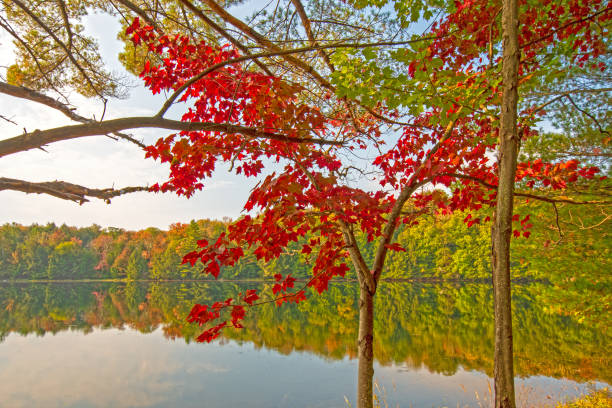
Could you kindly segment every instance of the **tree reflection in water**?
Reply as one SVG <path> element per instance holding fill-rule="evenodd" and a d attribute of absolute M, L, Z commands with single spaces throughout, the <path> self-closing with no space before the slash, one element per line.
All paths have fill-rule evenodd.
<path fill-rule="evenodd" d="M 145 334 L 161 327 L 167 338 L 192 342 L 201 330 L 197 326 L 186 323 L 185 318 L 193 304 L 211 302 L 245 290 L 246 286 L 230 283 L 55 283 L 3 284 L 0 288 L 0 340 L 12 333 L 41 335 L 68 330 L 77 330 L 87 333 L 96 328 L 117 328 L 130 327 Z M 431 372 L 452 376 L 460 367 L 492 375 L 493 353 L 492 288 L 485 284 L 435 284 L 383 283 L 376 301 L 375 340 L 375 358 L 381 365 L 402 364 L 415 368 L 424 367 Z M 557 378 L 565 378 L 581 382 L 594 380 L 612 383 L 610 354 L 611 336 L 600 329 L 581 324 L 572 318 L 548 313 L 547 305 L 538 301 L 549 288 L 545 283 L 514 286 L 515 367 L 517 376 L 540 375 Z M 269 304 L 259 306 L 249 314 L 243 330 L 225 330 L 222 342 L 231 339 L 288 354 L 297 351 L 305 351 L 333 360 L 356 357 L 357 309 L 357 285 L 348 283 L 333 285 L 325 296 L 312 296 L 304 303 L 279 307 Z M 248 284 L 248 288 L 265 284 Z"/>

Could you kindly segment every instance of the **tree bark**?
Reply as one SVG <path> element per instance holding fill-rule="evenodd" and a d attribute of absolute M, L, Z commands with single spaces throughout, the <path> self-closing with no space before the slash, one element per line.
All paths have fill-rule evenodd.
<path fill-rule="evenodd" d="M 25 193 L 46 194 L 59 198 L 76 202 L 82 204 L 89 201 L 88 197 L 98 198 L 110 204 L 111 199 L 125 194 L 144 191 L 149 191 L 149 187 L 141 186 L 127 187 L 120 189 L 109 188 L 105 189 L 94 189 L 74 184 L 61 181 L 41 182 L 30 182 L 22 180 L 0 177 L 0 191 L 7 190 L 20 191 Z"/>
<path fill-rule="evenodd" d="M 365 284 L 360 284 L 359 315 L 358 354 L 358 379 L 357 402 L 357 408 L 373 408 L 373 377 L 374 373 L 373 364 L 373 335 L 374 313 L 374 295 Z"/>
<path fill-rule="evenodd" d="M 167 119 L 160 117 L 154 116 L 152 117 L 130 117 L 66 126 L 44 130 L 37 130 L 7 139 L 0 140 L 0 157 L 40 147 L 55 142 L 90 136 L 104 135 L 129 129 L 144 128 L 152 128 L 187 131 L 212 131 L 243 135 L 249 137 L 270 139 L 294 143 L 310 143 L 330 145 L 342 145 L 342 142 L 312 138 L 294 138 L 281 134 L 262 131 L 253 128 L 229 124 L 201 122 L 185 122 Z"/>
<path fill-rule="evenodd" d="M 517 126 L 518 78 L 519 55 L 518 36 L 518 0 L 504 0 L 502 12 L 502 30 L 503 52 L 502 77 L 503 89 L 500 120 L 498 164 L 499 180 L 494 224 L 492 228 L 492 273 L 494 293 L 495 336 L 494 369 L 495 408 L 515 408 L 513 360 L 513 347 L 510 272 L 510 243 L 512 231 L 513 200 L 518 150 L 520 141 Z"/>

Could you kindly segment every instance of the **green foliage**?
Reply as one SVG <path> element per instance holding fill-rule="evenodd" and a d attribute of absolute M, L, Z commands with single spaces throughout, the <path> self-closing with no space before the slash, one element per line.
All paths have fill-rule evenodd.
<path fill-rule="evenodd" d="M 557 404 L 556 408 L 607 408 L 612 406 L 612 394 L 608 388 L 604 388 L 602 389 L 593 391 L 589 394 L 578 399 L 570 403 L 562 404 Z"/>
<path fill-rule="evenodd" d="M 142 255 L 143 249 L 136 247 L 132 252 L 129 257 L 128 264 L 126 270 L 126 275 L 129 280 L 137 280 L 141 278 L 146 276 L 148 268 L 146 259 L 144 259 Z"/>
<path fill-rule="evenodd" d="M 12 36 L 15 53 L 14 63 L 7 68 L 6 75 L 7 82 L 14 85 L 24 86 L 41 91 L 52 90 L 60 92 L 68 89 L 72 89 L 87 97 L 124 97 L 125 91 L 119 78 L 105 69 L 105 65 L 99 51 L 98 42 L 92 37 L 86 34 L 82 21 L 88 13 L 88 7 L 100 7 L 100 1 L 94 0 L 81 1 L 37 2 L 24 0 L 19 4 L 12 2 L 3 4 L 4 27 Z"/>
<path fill-rule="evenodd" d="M 47 272 L 49 279 L 81 279 L 83 273 L 93 269 L 96 263 L 95 255 L 90 251 L 88 251 L 81 246 L 79 241 L 70 240 L 62 242 L 56 246 L 49 256 L 48 263 Z"/>

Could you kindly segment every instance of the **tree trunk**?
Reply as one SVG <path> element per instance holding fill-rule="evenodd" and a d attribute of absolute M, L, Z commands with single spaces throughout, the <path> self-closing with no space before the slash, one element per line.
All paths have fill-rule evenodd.
<path fill-rule="evenodd" d="M 373 408 L 373 376 L 374 372 L 373 365 L 373 334 L 374 312 L 374 296 L 369 290 L 366 284 L 360 285 L 359 314 L 358 354 L 358 379 L 357 402 L 357 408 Z"/>
<path fill-rule="evenodd" d="M 499 178 L 495 219 L 492 229 L 492 256 L 495 328 L 494 381 L 496 408 L 515 408 L 513 360 L 513 348 L 510 273 L 510 242 L 512 231 L 513 199 L 518 150 L 520 141 L 517 126 L 518 77 L 519 56 L 518 37 L 518 7 L 517 0 L 503 0 L 502 16 L 503 66 L 502 64 L 503 87 L 500 122 L 498 166 Z"/>

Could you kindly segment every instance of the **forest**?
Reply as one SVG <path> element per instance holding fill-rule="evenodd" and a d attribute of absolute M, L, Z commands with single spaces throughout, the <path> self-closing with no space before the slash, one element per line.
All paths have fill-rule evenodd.
<path fill-rule="evenodd" d="M 138 231 L 128 231 L 117 228 L 102 228 L 98 226 L 79 228 L 51 224 L 26 226 L 7 224 L 0 227 L 0 279 L 12 281 L 31 280 L 41 281 L 68 280 L 213 280 L 212 276 L 203 274 L 200 267 L 182 263 L 183 256 L 197 247 L 197 241 L 203 238 L 214 240 L 226 229 L 227 221 L 199 220 L 186 224 L 173 224 L 167 232 L 154 228 Z M 521 236 L 513 240 L 512 277 L 519 281 L 535 281 L 547 283 L 549 288 L 541 294 L 551 309 L 559 313 L 570 314 L 601 327 L 609 327 L 612 288 L 610 242 L 610 234 L 602 228 L 584 228 L 598 223 L 602 216 L 589 209 L 562 207 L 561 234 L 553 216 L 543 204 L 535 214 L 530 206 L 534 233 L 528 239 Z M 489 228 L 478 223 L 468 227 L 462 212 L 431 217 L 410 228 L 402 228 L 397 233 L 397 242 L 405 246 L 406 252 L 391 253 L 385 275 L 387 280 L 464 281 L 472 280 L 486 282 L 490 281 Z M 294 243 L 285 254 L 269 262 L 260 261 L 251 251 L 233 267 L 223 266 L 222 280 L 272 280 L 275 274 L 290 274 L 301 281 L 309 278 L 309 258 L 298 250 L 304 241 Z M 373 256 L 373 251 L 363 234 L 359 238 L 367 260 Z M 356 278 L 352 269 L 345 277 L 352 280 Z"/>
<path fill-rule="evenodd" d="M 24 226 L 16 224 L 0 225 L 0 280 L 53 280 L 116 279 L 137 280 L 214 279 L 209 275 L 204 274 L 201 267 L 182 263 L 183 256 L 198 247 L 197 241 L 203 239 L 215 241 L 226 228 L 228 221 L 199 220 L 184 224 L 172 224 L 167 232 L 153 227 L 138 231 L 128 231 L 118 228 L 103 228 L 97 225 L 81 228 L 53 224 Z M 610 260 L 611 236 L 600 228 L 584 228 L 595 223 L 602 217 L 590 209 L 585 210 L 564 208 L 563 230 L 559 233 L 552 217 L 544 205 L 535 213 L 532 205 L 529 223 L 537 224 L 530 238 L 516 237 L 513 242 L 513 278 L 556 282 L 571 278 L 595 285 L 590 289 L 607 283 Z M 464 223 L 466 214 L 460 212 L 447 215 L 434 215 L 409 228 L 402 228 L 397 233 L 396 239 L 407 251 L 390 254 L 386 274 L 387 279 L 419 279 L 462 280 L 490 278 L 489 229 L 485 226 L 476 224 L 469 227 Z M 311 259 L 298 251 L 310 237 L 306 236 L 294 244 L 278 259 L 267 262 L 256 257 L 251 251 L 233 267 L 223 266 L 222 279 L 271 279 L 276 273 L 289 274 L 299 279 L 308 279 Z M 371 260 L 374 248 L 364 235 L 359 235 L 360 245 L 366 248 L 364 258 Z M 346 278 L 355 279 L 353 271 Z M 583 258 L 588 258 L 591 262 L 583 263 Z M 571 223 L 568 213 L 574 218 Z"/>

